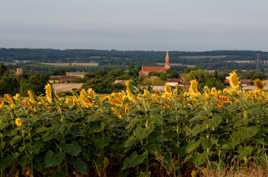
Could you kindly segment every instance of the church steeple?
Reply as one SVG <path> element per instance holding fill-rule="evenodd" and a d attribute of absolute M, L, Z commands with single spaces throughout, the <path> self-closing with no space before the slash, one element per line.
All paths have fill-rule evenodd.
<path fill-rule="evenodd" d="M 168 50 L 166 53 L 165 60 L 165 67 L 166 69 L 170 69 L 171 67 L 171 62 Z"/>

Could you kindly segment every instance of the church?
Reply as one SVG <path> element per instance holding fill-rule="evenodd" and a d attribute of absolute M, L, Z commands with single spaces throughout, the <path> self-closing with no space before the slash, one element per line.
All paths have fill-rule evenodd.
<path fill-rule="evenodd" d="M 144 76 L 148 76 L 151 73 L 166 73 L 169 69 L 170 71 L 171 66 L 171 62 L 170 57 L 168 52 L 167 51 L 165 58 L 165 62 L 164 66 L 142 66 L 140 72 L 139 70 L 139 75 L 140 77 Z"/>

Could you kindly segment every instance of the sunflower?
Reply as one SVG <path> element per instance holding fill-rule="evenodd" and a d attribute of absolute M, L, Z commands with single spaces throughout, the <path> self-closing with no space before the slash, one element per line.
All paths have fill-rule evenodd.
<path fill-rule="evenodd" d="M 23 120 L 20 118 L 16 118 L 15 121 L 15 123 L 17 127 L 21 127 L 23 123 Z"/>
<path fill-rule="evenodd" d="M 86 93 L 85 89 L 82 89 L 80 92 L 79 100 L 82 106 L 86 108 L 89 108 L 93 106 L 93 104 L 89 98 L 87 96 L 87 91 Z"/>
<path fill-rule="evenodd" d="M 5 94 L 4 97 L 5 100 L 9 105 L 11 109 L 14 109 L 16 106 L 15 102 L 12 96 L 8 94 Z"/>
<path fill-rule="evenodd" d="M 149 93 L 148 89 L 144 89 L 143 94 L 144 97 L 149 97 L 150 95 L 150 91 Z"/>
<path fill-rule="evenodd" d="M 263 82 L 259 79 L 257 79 L 254 81 L 256 88 L 256 90 L 259 91 L 263 90 L 264 86 Z"/>
<path fill-rule="evenodd" d="M 53 89 L 50 83 L 49 83 L 45 86 L 45 90 L 46 98 L 49 104 L 51 104 L 53 100 L 53 96 L 52 98 L 53 93 Z"/>
<path fill-rule="evenodd" d="M 118 106 L 122 105 L 126 97 L 127 97 L 124 92 L 119 92 L 117 93 L 112 93 L 109 97 L 108 95 L 108 100 L 111 105 Z"/>
<path fill-rule="evenodd" d="M 191 80 L 190 83 L 189 91 L 188 92 L 191 97 L 195 97 L 200 96 L 200 91 L 199 93 L 198 86 L 199 84 L 197 80 Z"/>
<path fill-rule="evenodd" d="M 30 103 L 32 104 L 36 104 L 36 99 L 35 101 L 34 93 L 30 90 L 28 90 L 27 94 L 28 92 L 28 98 Z"/>
<path fill-rule="evenodd" d="M 96 95 L 95 91 L 91 88 L 90 87 L 87 91 L 89 97 L 93 99 L 97 96 Z"/>
<path fill-rule="evenodd" d="M 172 95 L 173 97 L 172 87 L 170 85 L 166 84 L 165 83 L 164 92 L 162 96 L 166 99 L 168 100 L 171 99 Z"/>
<path fill-rule="evenodd" d="M 13 96 L 14 100 L 19 101 L 21 97 L 22 96 L 18 93 L 16 93 L 14 97 Z"/>
<path fill-rule="evenodd" d="M 136 97 L 135 96 L 132 92 L 131 87 L 131 81 L 129 80 L 125 82 L 126 86 L 126 90 L 127 96 L 130 101 L 135 102 L 136 101 Z"/>
<path fill-rule="evenodd" d="M 211 95 L 215 97 L 218 97 L 219 95 L 218 91 L 214 86 L 211 90 Z"/>
<path fill-rule="evenodd" d="M 230 75 L 226 78 L 229 82 L 231 88 L 235 90 L 240 88 L 240 83 L 238 75 L 237 75 L 236 71 L 232 71 L 232 72 L 228 74 Z"/>
<path fill-rule="evenodd" d="M 4 101 L 1 97 L 0 99 L 0 109 L 3 108 L 4 104 Z"/>
<path fill-rule="evenodd" d="M 64 103 L 70 106 L 72 106 L 76 105 L 77 101 L 78 100 L 76 96 L 69 96 L 65 98 L 65 102 Z"/>

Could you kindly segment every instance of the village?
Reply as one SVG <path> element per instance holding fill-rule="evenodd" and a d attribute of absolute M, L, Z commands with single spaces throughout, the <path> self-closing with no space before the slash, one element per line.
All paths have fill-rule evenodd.
<path fill-rule="evenodd" d="M 164 74 L 168 73 L 172 66 L 171 58 L 168 51 L 164 58 L 164 65 L 145 66 L 141 66 L 138 75 L 139 79 L 143 79 L 144 80 L 149 78 L 150 83 L 141 84 L 140 87 L 145 87 L 149 86 L 153 91 L 160 92 L 164 91 L 165 85 L 169 85 L 174 88 L 179 87 L 183 89 L 187 89 L 190 85 L 190 81 L 185 79 L 181 77 L 173 78 L 167 78 L 163 80 L 159 81 L 159 77 L 154 75 Z M 49 81 L 53 86 L 55 92 L 60 93 L 65 93 L 80 90 L 84 86 L 86 78 L 89 73 L 85 72 L 67 72 L 63 75 L 53 75 L 49 76 Z M 254 80 L 248 79 L 240 79 L 241 88 L 244 90 L 254 90 L 255 88 L 254 84 Z M 116 85 L 125 85 L 126 80 L 119 79 L 115 79 L 111 82 Z M 214 75 L 217 70 L 204 70 L 210 75 Z M 268 90 L 268 80 L 263 80 L 264 85 L 264 90 Z M 224 85 L 228 85 L 228 80 L 224 79 Z M 17 68 L 17 74 L 21 72 L 21 68 Z"/>

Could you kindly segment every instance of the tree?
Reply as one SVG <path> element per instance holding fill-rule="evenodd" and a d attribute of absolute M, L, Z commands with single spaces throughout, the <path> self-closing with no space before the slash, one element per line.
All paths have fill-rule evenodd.
<path fill-rule="evenodd" d="M 1 76 L 5 74 L 8 70 L 8 69 L 4 64 L 0 64 L 0 74 Z"/>
<path fill-rule="evenodd" d="M 9 75 L 4 75 L 0 80 L 0 94 L 2 95 L 7 93 L 15 95 L 13 94 L 16 94 L 18 92 L 19 86 L 18 80 L 14 77 L 8 76 Z"/>
<path fill-rule="evenodd" d="M 181 76 L 185 83 L 186 82 L 192 80 L 197 80 L 200 84 L 200 88 L 203 88 L 205 86 L 211 87 L 222 88 L 224 87 L 224 78 L 220 77 L 217 72 L 213 74 L 209 74 L 208 71 L 201 69 L 193 69 L 191 70 L 187 70 L 187 72 L 182 74 Z"/>
<path fill-rule="evenodd" d="M 28 90 L 32 90 L 34 93 L 39 95 L 40 94 L 44 93 L 44 88 L 48 81 L 48 76 L 45 74 L 33 74 L 26 76 L 20 80 L 20 92 L 22 95 L 26 95 Z"/>

